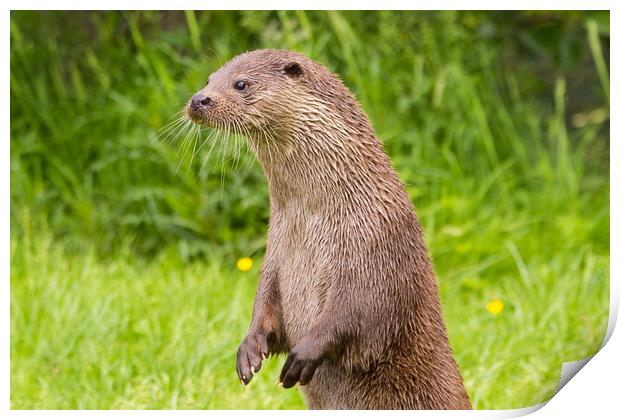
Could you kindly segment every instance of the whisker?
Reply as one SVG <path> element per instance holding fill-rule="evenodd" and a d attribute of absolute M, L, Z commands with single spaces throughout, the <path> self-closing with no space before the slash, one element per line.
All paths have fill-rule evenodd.
<path fill-rule="evenodd" d="M 192 121 L 188 119 L 180 128 L 179 131 L 176 136 L 172 139 L 171 144 L 175 144 L 179 139 L 180 138 L 185 139 L 187 134 L 188 134 L 188 130 L 190 130 L 193 125 Z"/>
<path fill-rule="evenodd" d="M 240 126 L 237 122 L 234 122 L 235 127 L 234 140 L 235 138 L 234 145 L 234 149 L 233 154 L 234 158 L 233 163 L 233 170 L 235 171 L 237 170 L 240 158 L 240 149 L 241 145 L 240 144 L 243 140 L 240 136 L 239 132 L 241 131 Z"/>
<path fill-rule="evenodd" d="M 199 177 L 202 173 L 207 164 L 213 150 L 215 146 L 219 141 L 220 133 L 219 131 L 213 130 L 207 139 L 207 141 L 211 138 L 212 138 L 212 142 L 206 157 L 202 165 L 198 174 Z"/>
<path fill-rule="evenodd" d="M 164 127 L 164 131 L 156 135 L 158 141 L 162 142 L 166 141 L 169 137 L 175 133 L 175 130 L 179 129 L 184 121 L 187 121 L 182 117 L 181 117 L 168 127 Z"/>
<path fill-rule="evenodd" d="M 227 162 L 222 162 L 221 166 L 220 177 L 220 204 L 223 205 L 223 197 L 225 181 L 225 163 Z M 228 140 L 230 136 L 229 124 L 230 123 L 226 122 L 225 129 L 225 140 L 224 146 L 225 148 L 228 144 Z M 223 148 L 219 149 L 223 151 Z"/>
<path fill-rule="evenodd" d="M 171 119 L 154 133 L 158 134 L 171 125 L 177 122 L 187 116 L 183 110 L 180 110 L 175 113 Z"/>
<path fill-rule="evenodd" d="M 192 141 L 193 141 L 193 147 L 192 154 L 188 167 L 188 174 L 191 169 L 193 161 L 196 155 L 196 147 L 199 141 L 201 131 L 199 126 L 195 124 L 195 128 Z"/>
<path fill-rule="evenodd" d="M 251 140 L 250 139 L 250 135 L 249 131 L 246 127 L 242 127 L 243 133 L 244 131 L 245 141 L 242 142 L 241 147 L 240 153 L 242 154 L 243 162 L 242 164 L 245 165 L 248 158 L 248 156 L 253 156 L 250 152 L 248 144 Z M 254 160 L 250 157 L 251 161 L 250 168 L 252 167 Z"/>
<path fill-rule="evenodd" d="M 190 130 L 184 138 L 180 147 L 180 151 L 183 150 L 183 153 L 180 159 L 174 174 L 177 174 L 184 160 L 188 150 L 189 150 L 189 147 L 185 147 L 188 141 L 193 135 L 195 129 L 198 126 L 192 123 Z"/>

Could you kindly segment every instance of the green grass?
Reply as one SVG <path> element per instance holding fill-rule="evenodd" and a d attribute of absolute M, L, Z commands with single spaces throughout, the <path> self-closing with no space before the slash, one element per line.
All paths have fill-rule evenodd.
<path fill-rule="evenodd" d="M 299 391 L 278 389 L 274 383 L 283 359 L 270 361 L 247 389 L 239 384 L 235 374 L 235 353 L 249 322 L 269 214 L 266 184 L 258 166 L 247 153 L 238 167 L 229 152 L 192 155 L 165 141 L 157 141 L 157 132 L 222 61 L 248 48 L 275 47 L 299 49 L 339 73 L 359 98 L 400 175 L 422 221 L 438 275 L 450 338 L 475 409 L 519 408 L 547 400 L 558 383 L 562 363 L 591 355 L 599 348 L 606 330 L 609 295 L 609 14 L 605 12 L 531 13 L 435 12 L 298 12 L 104 13 L 12 12 L 11 26 L 11 408 L 304 408 Z M 235 269 L 235 260 L 246 254 L 256 259 L 255 267 L 246 274 Z M 495 316 L 487 312 L 486 304 L 495 298 L 504 301 L 505 311 Z"/>
<path fill-rule="evenodd" d="M 256 281 L 257 269 L 247 273 L 233 272 L 234 260 L 214 258 L 209 262 L 182 264 L 174 258 L 162 256 L 151 262 L 136 262 L 126 251 L 109 261 L 100 261 L 89 249 L 78 255 L 70 255 L 44 234 L 34 241 L 12 241 L 11 394 L 12 408 L 101 409 L 182 408 L 186 409 L 279 408 L 303 408 L 303 401 L 296 391 L 285 392 L 275 386 L 277 368 L 283 361 L 268 362 L 260 378 L 246 388 L 240 384 L 235 371 L 236 349 L 247 328 Z"/>
<path fill-rule="evenodd" d="M 253 409 L 304 408 L 303 400 L 297 389 L 285 390 L 274 385 L 284 358 L 269 361 L 248 387 L 241 386 L 235 372 L 235 351 L 249 324 L 259 263 L 248 274 L 235 270 L 235 258 L 214 255 L 208 260 L 186 264 L 176 255 L 162 255 L 151 261 L 136 260 L 126 249 L 110 260 L 101 260 L 88 248 L 74 255 L 44 232 L 39 231 L 36 237 L 11 240 L 11 400 L 13 409 Z M 442 283 L 442 295 L 451 341 L 475 409 L 519 408 L 547 400 L 557 386 L 562 363 L 591 355 L 598 349 L 605 332 L 608 306 L 608 259 L 594 254 L 587 246 L 577 253 L 524 263 L 513 244 L 497 242 L 515 256 L 508 264 L 516 267 L 486 284 L 472 273 L 483 267 L 438 268 Z M 497 297 L 507 306 L 497 317 L 486 311 L 485 304 Z"/>

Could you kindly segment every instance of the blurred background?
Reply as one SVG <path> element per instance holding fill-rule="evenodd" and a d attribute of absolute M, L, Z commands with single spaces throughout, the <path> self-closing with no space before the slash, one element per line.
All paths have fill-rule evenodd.
<path fill-rule="evenodd" d="M 235 352 L 249 325 L 254 292 L 264 249 L 269 211 L 267 186 L 259 165 L 247 150 L 238 158 L 233 147 L 197 148 L 169 125 L 188 98 L 206 84 L 207 76 L 235 54 L 258 48 L 287 48 L 303 52 L 342 76 L 368 114 L 419 213 L 436 267 L 451 341 L 475 409 L 505 409 L 529 406 L 550 398 L 559 382 L 561 363 L 591 355 L 600 347 L 607 325 L 609 282 L 609 12 L 305 12 L 301 11 L 141 12 L 30 12 L 11 12 L 11 150 L 11 403 L 13 409 L 232 408 L 304 408 L 299 390 L 283 390 L 274 384 L 284 358 L 272 359 L 247 388 L 240 385 L 235 372 Z"/>

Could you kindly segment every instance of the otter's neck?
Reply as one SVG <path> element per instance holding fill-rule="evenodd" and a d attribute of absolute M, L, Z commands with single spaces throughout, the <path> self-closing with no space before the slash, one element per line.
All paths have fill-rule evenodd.
<path fill-rule="evenodd" d="M 399 200 L 410 203 L 399 179 L 373 130 L 366 123 L 353 128 L 337 122 L 327 126 L 324 121 L 317 127 L 299 126 L 280 138 L 272 138 L 256 144 L 256 153 L 269 183 L 270 201 L 277 206 L 286 206 L 293 201 L 314 207 L 340 207 L 345 205 L 376 206 L 387 201 Z"/>

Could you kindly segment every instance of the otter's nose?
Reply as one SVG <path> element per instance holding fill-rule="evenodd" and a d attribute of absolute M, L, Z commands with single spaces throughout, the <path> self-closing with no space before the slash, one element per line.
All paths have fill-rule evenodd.
<path fill-rule="evenodd" d="M 211 98 L 207 96 L 205 96 L 201 94 L 196 94 L 191 98 L 191 102 L 190 105 L 192 109 L 197 110 L 203 107 L 206 107 L 212 104 L 213 102 Z"/>

